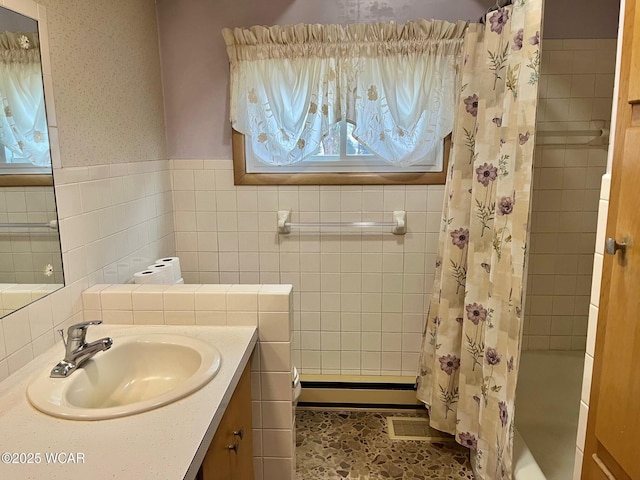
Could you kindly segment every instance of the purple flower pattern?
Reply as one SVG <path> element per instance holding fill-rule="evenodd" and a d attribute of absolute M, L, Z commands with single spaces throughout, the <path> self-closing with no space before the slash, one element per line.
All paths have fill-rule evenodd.
<path fill-rule="evenodd" d="M 523 46 L 524 34 L 524 29 L 520 28 L 516 34 L 513 39 L 513 43 L 512 50 L 517 51 L 521 50 Z"/>
<path fill-rule="evenodd" d="M 511 214 L 513 211 L 515 202 L 512 197 L 502 197 L 498 204 L 498 214 L 503 216 Z"/>
<path fill-rule="evenodd" d="M 479 99 L 477 94 L 474 94 L 464 99 L 464 102 L 466 106 L 466 111 L 470 114 L 475 117 L 477 117 L 478 111 L 478 105 Z"/>
<path fill-rule="evenodd" d="M 501 400 L 498 404 L 499 410 L 499 417 L 503 428 L 507 425 L 509 417 L 507 406 L 505 402 Z"/>
<path fill-rule="evenodd" d="M 486 351 L 485 355 L 485 359 L 488 365 L 493 366 L 497 366 L 501 361 L 502 356 L 499 354 L 495 348 L 489 347 Z"/>
<path fill-rule="evenodd" d="M 475 303 L 471 304 L 467 304 L 465 308 L 467 313 L 466 314 L 468 319 L 471 320 L 474 325 L 478 325 L 480 321 L 486 321 L 487 315 L 487 310 L 480 304 Z"/>
<path fill-rule="evenodd" d="M 441 371 L 442 370 L 450 376 L 456 371 L 460 368 L 460 360 L 457 356 L 448 354 L 450 355 L 442 356 L 439 359 Z"/>
<path fill-rule="evenodd" d="M 458 435 L 460 444 L 472 450 L 477 450 L 477 440 L 475 436 L 469 432 L 463 432 Z"/>
<path fill-rule="evenodd" d="M 532 45 L 539 45 L 540 41 L 540 33 L 538 30 L 535 35 L 529 38 L 529 43 Z"/>
<path fill-rule="evenodd" d="M 524 222 L 522 208 L 515 209 L 515 203 L 528 201 L 509 190 L 496 195 L 496 185 L 505 178 L 505 186 L 514 179 L 528 181 L 515 167 L 513 147 L 526 146 L 517 150 L 517 155 L 529 156 L 535 133 L 529 124 L 522 125 L 519 133 L 508 112 L 501 109 L 501 89 L 513 97 L 514 108 L 528 107 L 533 96 L 531 91 L 537 84 L 527 83 L 529 75 L 524 69 L 536 67 L 536 47 L 541 41 L 535 26 L 524 29 L 511 24 L 512 7 L 505 7 L 487 16 L 485 54 L 488 58 L 476 68 L 494 75 L 494 92 L 488 84 L 488 93 L 471 81 L 463 92 L 460 107 L 464 114 L 456 123 L 460 135 L 454 134 L 454 145 L 466 147 L 464 161 L 458 156 L 447 181 L 462 178 L 455 184 L 455 195 L 449 198 L 451 206 L 445 217 L 446 238 L 450 239 L 437 262 L 443 268 L 435 274 L 444 280 L 449 275 L 449 288 L 444 281 L 435 289 L 434 302 L 439 302 L 438 294 L 444 299 L 456 293 L 461 302 L 443 318 L 443 325 L 462 333 L 461 350 L 450 350 L 442 343 L 442 350 L 431 356 L 430 375 L 438 378 L 435 388 L 440 388 L 439 413 L 453 427 L 463 418 L 455 439 L 462 445 L 482 453 L 480 465 L 486 469 L 490 464 L 498 479 L 503 468 L 503 456 L 508 457 L 504 442 L 508 440 L 508 428 L 513 422 L 513 398 L 509 387 L 514 377 L 510 372 L 504 379 L 500 369 L 504 365 L 504 373 L 516 370 L 515 360 L 502 340 L 486 346 L 485 330 L 502 333 L 511 315 L 516 322 L 518 306 L 513 306 L 511 310 L 494 311 L 490 309 L 487 297 L 467 297 L 465 291 L 473 292 L 467 284 L 481 272 L 485 281 L 491 281 L 495 296 L 501 294 L 501 278 L 485 276 L 511 262 L 510 256 L 517 254 L 514 247 L 509 248 Z M 491 244 L 498 254 L 493 256 L 467 257 L 471 231 L 478 242 Z M 457 202 L 468 193 L 472 203 L 471 219 L 462 221 L 456 213 Z M 474 422 L 479 414 L 483 431 L 481 440 L 478 430 L 462 427 L 470 417 Z M 476 390 L 465 396 L 457 373 Z M 450 263 L 456 279 L 461 278 L 457 291 L 451 287 Z M 470 72 L 471 62 L 467 54 L 463 68 Z M 487 228 L 480 231 L 481 218 L 486 218 Z M 491 235 L 491 240 L 481 240 L 482 233 Z M 454 190 L 448 186 L 445 195 L 451 195 Z M 476 137 L 484 143 L 477 149 Z M 484 422 L 483 415 L 488 415 L 488 427 Z M 478 108 L 480 98 L 483 102 L 483 109 Z M 460 276 L 456 277 L 456 268 L 460 269 Z M 469 280 L 465 275 L 468 267 Z M 521 292 L 513 291 L 515 297 Z M 473 367 L 476 375 L 470 374 Z"/>
<path fill-rule="evenodd" d="M 488 187 L 490 182 L 492 182 L 496 179 L 498 175 L 497 168 L 490 163 L 484 163 L 484 164 L 476 168 L 477 180 L 481 184 L 486 187 Z"/>
<path fill-rule="evenodd" d="M 509 10 L 506 8 L 501 8 L 492 14 L 489 20 L 491 25 L 491 31 L 501 35 L 503 31 L 503 29 L 507 23 L 509 19 Z"/>
<path fill-rule="evenodd" d="M 451 232 L 452 242 L 455 246 L 462 250 L 467 246 L 469 239 L 469 230 L 461 227 L 461 228 L 455 230 Z"/>

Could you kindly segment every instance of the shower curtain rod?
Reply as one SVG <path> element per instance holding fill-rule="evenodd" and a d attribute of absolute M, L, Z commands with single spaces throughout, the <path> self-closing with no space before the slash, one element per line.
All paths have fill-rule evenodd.
<path fill-rule="evenodd" d="M 494 7 L 490 7 L 486 12 L 484 16 L 479 19 L 479 23 L 484 24 L 486 20 L 486 15 L 494 11 L 499 10 L 499 9 L 512 4 L 512 0 L 497 0 L 495 5 Z"/>

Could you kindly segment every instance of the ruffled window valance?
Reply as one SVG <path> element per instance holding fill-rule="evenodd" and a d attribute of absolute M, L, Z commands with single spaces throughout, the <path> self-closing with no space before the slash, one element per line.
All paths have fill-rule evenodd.
<path fill-rule="evenodd" d="M 0 62 L 5 63 L 19 63 L 26 64 L 33 63 L 40 64 L 40 59 L 39 37 L 37 33 L 29 32 L 22 33 L 18 32 L 0 32 Z"/>
<path fill-rule="evenodd" d="M 254 155 L 262 162 L 272 165 L 289 165 L 297 163 L 314 154 L 333 125 L 345 119 L 354 125 L 353 136 L 368 149 L 394 165 L 405 166 L 417 163 L 429 153 L 452 131 L 457 87 L 456 70 L 462 49 L 466 23 L 420 20 L 403 24 L 303 25 L 223 29 L 231 70 L 231 104 L 230 115 L 233 128 L 249 137 Z"/>

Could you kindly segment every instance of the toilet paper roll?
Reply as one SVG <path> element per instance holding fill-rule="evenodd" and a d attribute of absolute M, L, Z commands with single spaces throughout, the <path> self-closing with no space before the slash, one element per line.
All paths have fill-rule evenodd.
<path fill-rule="evenodd" d="M 148 270 L 139 271 L 133 275 L 133 284 L 161 284 L 166 276 L 164 272 L 156 269 L 157 270 L 146 269 Z"/>
<path fill-rule="evenodd" d="M 156 264 L 166 264 L 172 267 L 173 274 L 173 281 L 176 282 L 182 278 L 182 274 L 181 269 L 179 257 L 163 257 L 165 258 L 160 258 L 156 260 Z"/>
<path fill-rule="evenodd" d="M 161 281 L 157 283 L 166 284 L 170 284 L 174 283 L 173 276 L 173 270 L 171 266 L 166 264 L 160 263 L 149 265 L 147 268 L 148 270 L 157 271 L 160 276 L 161 274 Z"/>
<path fill-rule="evenodd" d="M 174 282 L 174 284 L 183 284 L 185 283 L 183 278 L 180 278 L 180 279 Z"/>

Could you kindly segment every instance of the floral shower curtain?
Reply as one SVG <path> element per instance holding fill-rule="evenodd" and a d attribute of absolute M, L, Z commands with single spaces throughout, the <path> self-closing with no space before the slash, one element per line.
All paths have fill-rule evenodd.
<path fill-rule="evenodd" d="M 512 479 L 513 409 L 520 351 L 526 254 L 527 245 L 540 53 L 540 34 L 543 0 L 516 0 L 513 5 L 488 14 L 485 25 L 470 25 L 466 37 L 460 96 L 453 135 L 453 148 L 446 188 L 435 283 L 424 335 L 417 382 L 419 399 L 429 407 L 431 426 L 455 435 L 457 441 L 471 449 L 474 470 L 479 480 Z"/>

